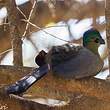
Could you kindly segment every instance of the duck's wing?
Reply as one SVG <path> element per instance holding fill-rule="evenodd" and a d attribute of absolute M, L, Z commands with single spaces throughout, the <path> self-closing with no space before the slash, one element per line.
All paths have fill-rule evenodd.
<path fill-rule="evenodd" d="M 72 44 L 63 44 L 65 45 L 57 46 L 53 46 L 49 52 L 48 53 L 46 57 L 46 62 L 50 64 L 51 66 L 55 66 L 59 65 L 59 64 L 69 60 L 70 59 L 74 57 L 75 58 L 79 52 L 80 48 L 81 49 L 83 48 L 81 46 L 77 46 L 77 47 Z"/>
<path fill-rule="evenodd" d="M 49 60 L 48 60 L 51 66 L 51 69 L 53 74 L 61 77 L 70 78 L 74 78 L 76 79 L 85 77 L 89 76 L 93 76 L 97 74 L 101 70 L 103 66 L 103 62 L 102 61 L 98 55 L 96 55 L 89 50 L 83 47 L 79 46 L 76 46 L 78 47 L 72 45 L 66 44 L 67 45 L 53 47 L 50 52 L 48 56 Z"/>

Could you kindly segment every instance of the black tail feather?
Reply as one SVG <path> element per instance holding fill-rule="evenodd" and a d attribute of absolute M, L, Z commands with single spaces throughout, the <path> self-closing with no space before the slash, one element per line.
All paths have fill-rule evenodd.
<path fill-rule="evenodd" d="M 32 73 L 24 77 L 18 81 L 16 83 L 9 86 L 5 88 L 8 94 L 14 94 L 18 95 L 24 92 L 30 87 L 37 81 L 42 78 L 45 74 L 47 74 L 49 69 L 47 64 L 43 66 L 38 68 L 39 69 L 34 69 Z"/>

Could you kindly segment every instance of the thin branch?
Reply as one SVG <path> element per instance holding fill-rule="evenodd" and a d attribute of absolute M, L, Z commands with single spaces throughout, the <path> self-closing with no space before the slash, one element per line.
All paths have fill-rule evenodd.
<path fill-rule="evenodd" d="M 9 25 L 11 23 L 4 23 L 0 24 L 0 26 L 5 25 Z"/>
<path fill-rule="evenodd" d="M 30 37 L 27 37 L 27 40 L 29 40 L 37 52 L 38 52 L 38 48 L 37 47 L 33 41 Z"/>
<path fill-rule="evenodd" d="M 72 41 L 73 39 L 73 35 L 72 34 L 70 24 L 69 26 L 68 22 L 64 22 L 66 23 L 69 35 L 69 37 Z"/>
<path fill-rule="evenodd" d="M 26 16 L 18 6 L 16 7 L 19 12 L 23 15 L 26 20 L 28 19 Z"/>
<path fill-rule="evenodd" d="M 0 52 L 0 65 L 2 61 L 5 57 L 10 51 L 6 51 L 1 54 Z"/>
<path fill-rule="evenodd" d="M 101 72 L 104 72 L 105 71 L 109 69 L 108 65 L 107 67 L 104 67 Z M 102 73 L 102 74 L 103 74 L 104 73 Z"/>
<path fill-rule="evenodd" d="M 38 26 L 24 19 L 22 19 L 22 21 L 27 22 L 31 25 L 37 29 L 38 29 L 51 36 L 55 38 L 65 42 L 69 43 L 71 42 L 60 38 L 59 38 L 56 36 L 50 33 L 49 33 L 42 28 L 41 28 Z"/>
<path fill-rule="evenodd" d="M 0 52 L 0 56 L 1 56 L 6 53 L 12 51 L 14 49 L 9 49 L 5 51 L 1 53 Z"/>
<path fill-rule="evenodd" d="M 35 6 L 37 2 L 38 1 L 34 0 L 34 2 L 31 10 L 28 18 L 27 21 L 30 21 L 32 14 L 34 10 Z M 25 31 L 24 32 L 22 36 L 23 38 L 25 36 L 29 26 L 29 23 L 27 22 Z"/>
<path fill-rule="evenodd" d="M 54 26 L 47 26 L 41 29 L 45 29 L 55 27 L 67 27 L 67 25 L 58 25 Z"/>

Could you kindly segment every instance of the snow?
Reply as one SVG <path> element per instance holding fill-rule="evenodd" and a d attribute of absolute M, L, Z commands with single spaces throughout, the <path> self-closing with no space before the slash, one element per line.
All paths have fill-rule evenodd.
<path fill-rule="evenodd" d="M 6 65 L 13 65 L 13 53 L 14 52 L 10 51 L 1 62 L 1 64 Z"/>
<path fill-rule="evenodd" d="M 3 6 L 0 10 L 0 24 L 1 24 L 3 20 L 7 15 L 7 9 L 4 7 Z"/>
<path fill-rule="evenodd" d="M 77 23 L 77 24 L 73 22 L 75 21 L 70 21 L 71 26 L 71 30 L 73 36 L 74 34 L 74 39 L 78 39 L 83 36 L 83 34 L 84 32 L 92 27 L 91 24 L 92 26 L 92 18 L 86 18 L 88 19 L 84 19 Z"/>
<path fill-rule="evenodd" d="M 25 3 L 29 1 L 30 0 L 15 0 L 17 5 L 20 5 Z"/>
<path fill-rule="evenodd" d="M 97 18 L 96 22 L 98 22 L 100 24 L 104 24 L 106 22 L 105 17 L 106 16 L 99 16 L 101 17 Z"/>
<path fill-rule="evenodd" d="M 32 39 L 38 48 L 38 51 L 45 50 L 47 53 L 48 51 L 52 46 L 61 45 L 67 43 L 67 42 L 60 40 L 52 36 L 47 34 L 41 30 L 41 31 L 33 33 L 31 36 Z M 43 30 L 57 37 L 67 41 L 70 41 L 70 37 L 68 32 L 68 28 L 65 26 L 63 26 L 61 25 L 65 25 L 65 23 L 64 22 L 60 22 L 55 25 L 56 26 L 62 26 L 62 27 L 53 27 L 45 29 Z"/>
<path fill-rule="evenodd" d="M 109 74 L 109 70 L 105 70 L 107 71 L 101 72 L 97 75 L 94 77 L 102 79 L 106 79 Z"/>
<path fill-rule="evenodd" d="M 76 1 L 84 3 L 86 3 L 91 0 L 76 0 Z"/>
<path fill-rule="evenodd" d="M 24 39 L 23 42 L 23 46 L 22 44 L 23 52 L 22 50 L 23 56 L 23 62 L 24 66 L 27 66 L 32 67 L 36 66 L 35 61 L 34 63 L 34 58 L 36 54 L 36 52 L 32 45 L 28 40 Z M 1 62 L 2 65 L 13 65 L 13 51 L 12 51 L 10 52 L 6 55 L 6 56 Z"/>

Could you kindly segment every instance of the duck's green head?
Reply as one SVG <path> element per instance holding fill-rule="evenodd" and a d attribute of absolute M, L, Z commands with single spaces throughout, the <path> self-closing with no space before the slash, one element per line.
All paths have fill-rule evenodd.
<path fill-rule="evenodd" d="M 90 29 L 84 33 L 83 38 L 83 46 L 96 53 L 97 51 L 98 53 L 98 48 L 101 44 L 105 44 L 105 42 L 101 35 L 100 35 L 99 31 L 93 28 L 91 29 Z"/>

